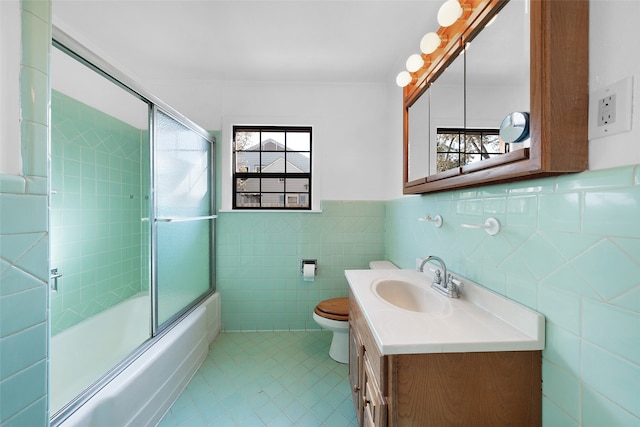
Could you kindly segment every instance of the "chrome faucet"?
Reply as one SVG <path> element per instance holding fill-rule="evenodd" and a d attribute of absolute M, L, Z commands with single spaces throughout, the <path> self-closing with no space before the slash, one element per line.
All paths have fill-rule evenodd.
<path fill-rule="evenodd" d="M 452 298 L 459 298 L 459 288 L 463 286 L 461 282 L 453 278 L 453 275 L 447 273 L 445 262 L 439 257 L 431 255 L 423 259 L 418 269 L 419 272 L 423 272 L 425 264 L 431 260 L 438 261 L 443 271 L 441 276 L 440 270 L 436 270 L 433 282 L 431 286 L 433 289 L 446 296 Z"/>

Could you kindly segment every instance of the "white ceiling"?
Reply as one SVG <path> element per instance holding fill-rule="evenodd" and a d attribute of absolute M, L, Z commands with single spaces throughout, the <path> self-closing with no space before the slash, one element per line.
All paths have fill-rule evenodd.
<path fill-rule="evenodd" d="M 143 81 L 186 80 L 285 81 L 306 82 L 391 82 L 404 67 L 404 63 L 409 54 L 417 52 L 421 35 L 438 28 L 435 16 L 442 0 L 405 1 L 401 0 L 345 0 L 339 1 L 319 0 L 258 1 L 232 0 L 53 0 L 53 23 L 117 67 Z"/>

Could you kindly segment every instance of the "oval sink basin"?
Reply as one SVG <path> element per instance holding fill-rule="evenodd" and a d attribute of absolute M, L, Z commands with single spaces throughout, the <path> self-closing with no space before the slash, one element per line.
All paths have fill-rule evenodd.
<path fill-rule="evenodd" d="M 447 308 L 448 302 L 445 297 L 431 292 L 422 285 L 417 285 L 403 280 L 393 279 L 385 279 L 373 284 L 373 291 L 383 300 L 399 308 L 411 311 L 426 313 L 441 313 Z"/>

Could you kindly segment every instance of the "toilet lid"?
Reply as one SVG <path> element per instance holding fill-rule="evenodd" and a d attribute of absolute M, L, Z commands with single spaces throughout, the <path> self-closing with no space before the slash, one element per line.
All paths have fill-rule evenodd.
<path fill-rule="evenodd" d="M 340 298 L 336 298 L 325 300 L 319 303 L 315 308 L 314 312 L 318 315 L 333 320 L 344 321 L 348 320 L 349 306 L 349 298 L 345 297 Z"/>

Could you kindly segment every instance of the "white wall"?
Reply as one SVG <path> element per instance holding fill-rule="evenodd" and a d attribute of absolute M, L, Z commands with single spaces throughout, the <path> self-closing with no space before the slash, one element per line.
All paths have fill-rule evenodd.
<path fill-rule="evenodd" d="M 314 125 L 316 158 L 315 170 L 320 179 L 315 188 L 321 199 L 334 200 L 389 199 L 402 196 L 402 90 L 394 85 L 395 70 L 390 70 L 388 82 L 377 84 L 322 84 L 198 81 L 139 81 L 142 85 L 164 101 L 206 129 L 224 131 L 221 144 L 229 144 L 228 130 L 222 129 L 225 122 L 242 119 L 282 124 L 305 123 Z M 623 165 L 640 163 L 640 119 L 637 113 L 640 96 L 640 56 L 635 54 L 640 43 L 640 31 L 635 20 L 640 14 L 640 0 L 591 0 L 590 27 L 590 91 L 596 90 L 628 76 L 634 75 L 634 112 L 631 132 L 590 141 L 590 169 L 601 169 Z M 87 42 L 76 36 L 80 42 Z"/>
<path fill-rule="evenodd" d="M 400 156 L 392 160 L 388 157 L 393 144 L 401 143 L 401 137 L 389 142 L 389 104 L 387 88 L 385 84 L 324 84 L 237 82 L 171 82 L 165 83 L 153 82 L 145 84 L 152 92 L 203 127 L 212 130 L 222 130 L 223 178 L 230 177 L 230 127 L 234 124 L 275 124 L 312 125 L 314 129 L 314 173 L 320 181 L 314 182 L 315 194 L 322 200 L 376 200 L 387 199 L 395 187 L 400 188 L 401 179 L 390 179 L 389 170 L 402 161 Z M 223 181 L 223 210 L 229 206 L 224 204 L 225 194 L 231 187 Z M 394 105 L 401 110 L 401 102 Z M 401 150 L 400 144 L 396 149 Z"/>
<path fill-rule="evenodd" d="M 634 80 L 632 130 L 628 132 L 590 141 L 589 150 L 589 159 L 590 169 L 599 169 L 640 163 L 640 56 L 637 52 L 640 45 L 640 28 L 637 21 L 640 16 L 640 0 L 590 0 L 590 62 L 589 83 L 591 92 L 602 88 L 632 75 Z"/>
<path fill-rule="evenodd" d="M 19 0 L 1 0 L 0 5 L 0 58 L 0 173 L 16 175 L 22 175 L 22 166 L 20 146 L 20 123 L 19 119 L 20 105 L 19 93 L 20 89 L 19 75 L 21 58 L 20 51 L 21 47 L 20 4 Z"/>
<path fill-rule="evenodd" d="M 286 116 L 304 115 L 337 131 L 336 137 L 326 141 L 319 139 L 317 143 L 322 143 L 323 167 L 315 170 L 322 174 L 322 199 L 392 199 L 402 196 L 402 90 L 393 84 L 394 76 L 390 74 L 385 96 L 383 89 L 372 85 L 357 87 L 293 85 L 206 83 L 156 83 L 146 85 L 161 97 L 200 124 L 211 129 L 218 129 L 218 119 L 226 115 L 268 116 L 275 114 Z M 628 76 L 634 76 L 632 131 L 590 141 L 590 170 L 640 163 L 640 55 L 635 54 L 640 43 L 640 29 L 637 25 L 637 19 L 640 15 L 640 0 L 590 0 L 590 93 Z M 352 166 L 359 164 L 361 153 L 366 153 L 367 168 L 363 168 L 356 182 L 347 178 Z M 334 158 L 333 152 L 342 148 L 342 156 Z M 326 153 L 332 157 L 327 163 Z M 386 102 L 386 108 L 378 102 Z M 275 94 L 283 87 L 282 93 Z"/>

